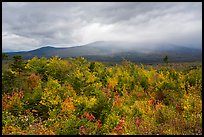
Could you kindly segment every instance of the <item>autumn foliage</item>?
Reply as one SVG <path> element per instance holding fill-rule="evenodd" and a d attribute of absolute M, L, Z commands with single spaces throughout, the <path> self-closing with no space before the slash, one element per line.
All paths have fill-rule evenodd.
<path fill-rule="evenodd" d="M 202 134 L 202 66 L 198 65 L 194 70 L 184 65 L 180 64 L 180 69 L 176 68 L 176 64 L 160 66 L 155 66 L 137 65 L 125 60 L 121 65 L 107 66 L 99 62 L 91 62 L 80 57 L 76 58 L 62 59 L 58 57 L 53 57 L 50 59 L 33 57 L 35 58 L 27 61 L 21 77 L 22 89 L 19 93 L 17 81 L 12 80 L 15 76 L 16 72 L 12 70 L 4 71 L 2 77 L 3 90 L 2 99 L 2 134 L 32 134 L 37 135 L 41 134 L 70 135 L 145 135 L 149 134 L 152 135 L 160 134 L 158 135 L 191 135 Z M 11 79 L 12 85 L 9 83 Z"/>

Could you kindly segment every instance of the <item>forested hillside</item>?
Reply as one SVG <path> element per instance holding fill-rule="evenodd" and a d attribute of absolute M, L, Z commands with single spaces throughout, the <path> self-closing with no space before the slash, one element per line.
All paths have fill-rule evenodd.
<path fill-rule="evenodd" d="M 119 63 L 124 59 L 128 60 L 135 63 L 150 64 L 155 64 L 162 63 L 162 61 L 163 57 L 167 55 L 168 56 L 170 61 L 173 62 L 189 62 L 202 61 L 202 49 L 198 49 L 191 47 L 191 48 L 178 45 L 176 45 L 161 43 L 153 44 L 155 43 L 141 43 L 143 44 L 132 43 L 106 42 L 94 42 L 89 44 L 81 46 L 71 47 L 58 48 L 49 46 L 39 48 L 34 50 L 21 52 L 8 52 L 7 54 L 9 59 L 16 55 L 21 55 L 25 59 L 31 59 L 36 56 L 39 57 L 43 57 L 50 58 L 53 56 L 59 56 L 59 57 L 64 59 L 70 57 L 76 57 L 80 56 L 83 57 L 88 60 L 104 62 L 112 62 Z"/>
<path fill-rule="evenodd" d="M 21 57 L 17 57 L 7 65 L 2 73 L 2 134 L 31 134 L 78 135 L 112 135 L 119 134 L 130 135 L 151 134 L 168 135 L 172 134 L 181 135 L 191 135 L 202 134 L 202 65 L 191 67 L 181 64 L 166 64 L 162 66 L 154 66 L 138 65 L 124 60 L 120 65 L 107 66 L 100 62 L 92 62 L 80 57 L 76 58 L 62 59 L 56 56 L 49 59 L 35 57 L 30 60 L 23 61 Z"/>

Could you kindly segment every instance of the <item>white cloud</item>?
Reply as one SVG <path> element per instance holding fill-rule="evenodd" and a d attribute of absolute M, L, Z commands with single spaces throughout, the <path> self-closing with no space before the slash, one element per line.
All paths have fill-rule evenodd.
<path fill-rule="evenodd" d="M 78 34 L 75 33 L 75 35 L 80 35 L 81 40 L 83 43 L 87 43 L 95 41 L 106 40 L 111 40 L 114 38 L 112 37 L 111 36 L 111 32 L 114 27 L 113 25 L 109 24 L 91 23 L 93 24 L 88 25 L 84 27 L 80 30 L 79 30 Z"/>
<path fill-rule="evenodd" d="M 2 32 L 2 44 L 7 46 L 4 48 L 8 51 L 13 51 L 11 50 L 19 51 L 23 50 L 27 51 L 25 50 L 30 50 L 32 46 L 32 49 L 35 49 L 35 47 L 39 47 L 40 42 L 35 39 L 21 36 L 15 34 L 11 34 L 7 32 Z"/>
<path fill-rule="evenodd" d="M 2 9 L 2 28 L 3 46 L 2 44 L 3 51 L 7 49 L 16 51 L 19 50 L 27 50 L 46 45 L 61 46 L 71 46 L 79 44 L 85 44 L 91 42 L 104 40 L 105 41 L 118 41 L 139 42 L 146 41 L 151 42 L 158 41 L 188 45 L 201 46 L 202 40 L 202 3 L 193 3 L 183 2 L 175 3 L 171 2 L 165 3 L 151 3 L 153 2 L 145 3 L 130 3 L 124 2 L 112 3 L 85 3 L 81 2 L 77 3 L 73 2 L 61 3 L 14 3 L 10 2 L 8 3 L 4 3 Z"/>

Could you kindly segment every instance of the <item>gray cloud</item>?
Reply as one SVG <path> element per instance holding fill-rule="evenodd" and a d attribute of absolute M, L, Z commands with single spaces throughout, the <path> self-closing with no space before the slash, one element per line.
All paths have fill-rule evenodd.
<path fill-rule="evenodd" d="M 5 2 L 2 7 L 2 37 L 3 43 L 2 47 L 3 51 L 14 51 L 35 49 L 45 45 L 64 46 L 71 46 L 104 40 L 105 41 L 119 41 L 142 42 L 148 41 L 149 42 L 164 42 L 177 44 L 187 46 L 192 46 L 201 47 L 202 39 L 202 2 L 168 3 L 160 3 L 162 2 L 154 3 L 148 2 L 143 3 L 141 2 L 137 3 L 121 2 L 114 3 L 84 2 L 51 3 L 31 2 L 27 3 L 23 2 L 19 3 L 11 2 Z"/>

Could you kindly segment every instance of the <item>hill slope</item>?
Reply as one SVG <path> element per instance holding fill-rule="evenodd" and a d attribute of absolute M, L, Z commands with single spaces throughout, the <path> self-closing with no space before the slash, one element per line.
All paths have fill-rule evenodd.
<path fill-rule="evenodd" d="M 119 62 L 123 59 L 126 59 L 134 62 L 145 63 L 159 63 L 164 61 L 162 60 L 165 55 L 169 56 L 170 61 L 176 62 L 187 61 L 201 61 L 202 59 L 202 50 L 198 49 L 190 48 L 174 45 L 170 45 L 160 44 L 156 45 L 155 43 L 150 44 L 144 43 L 129 43 L 113 42 L 109 42 L 100 41 L 92 43 L 86 45 L 66 48 L 59 48 L 51 47 L 49 46 L 40 48 L 35 50 L 20 52 L 12 52 L 6 53 L 11 57 L 15 55 L 22 55 L 25 59 L 29 59 L 35 56 L 39 57 L 43 57 L 49 58 L 53 56 L 58 56 L 62 58 L 72 57 L 83 56 L 88 59 L 93 60 L 100 61 L 115 62 Z"/>

